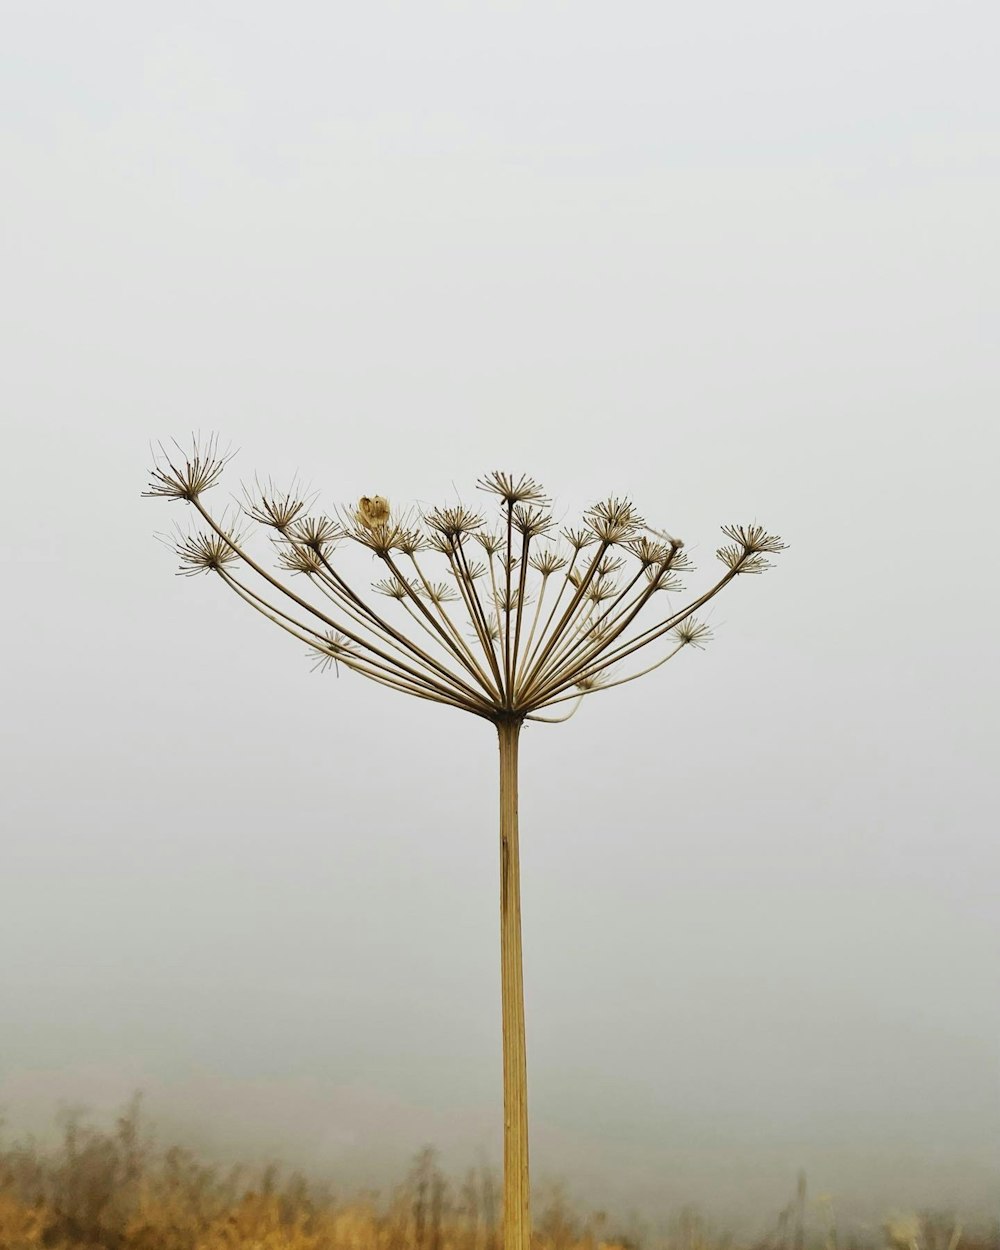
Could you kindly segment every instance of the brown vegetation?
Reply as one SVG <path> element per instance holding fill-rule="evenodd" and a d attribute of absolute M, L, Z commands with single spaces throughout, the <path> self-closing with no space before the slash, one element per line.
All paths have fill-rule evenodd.
<path fill-rule="evenodd" d="M 490 1169 L 473 1169 L 457 1184 L 444 1177 L 430 1148 L 419 1153 L 406 1179 L 387 1194 L 369 1193 L 345 1196 L 296 1174 L 284 1176 L 276 1168 L 212 1167 L 181 1146 L 159 1150 L 140 1126 L 137 1099 L 108 1133 L 68 1119 L 60 1145 L 47 1151 L 30 1142 L 0 1149 L 0 1250 L 415 1250 L 500 1250 L 502 1189 Z M 573 1212 L 560 1188 L 553 1188 L 537 1211 L 532 1236 L 533 1250 L 638 1250 L 654 1241 L 659 1250 L 735 1250 L 733 1239 L 713 1234 L 695 1211 L 685 1211 L 657 1238 L 615 1228 L 601 1211 L 586 1216 Z M 949 1217 L 927 1215 L 887 1223 L 883 1231 L 887 1250 L 1000 1250 L 1000 1235 L 966 1233 Z M 829 1222 L 816 1230 L 804 1230 L 804 1179 L 796 1199 L 780 1214 L 773 1233 L 746 1246 L 749 1250 L 838 1250 L 837 1228 Z M 840 1239 L 848 1250 L 858 1243 L 846 1236 Z"/>
<path fill-rule="evenodd" d="M 445 1179 L 430 1148 L 420 1152 L 406 1180 L 386 1196 L 373 1193 L 344 1197 L 297 1174 L 283 1176 L 275 1165 L 261 1169 L 212 1167 L 181 1146 L 159 1151 L 140 1129 L 137 1101 L 120 1117 L 111 1133 L 68 1120 L 59 1147 L 46 1151 L 31 1142 L 0 1149 L 0 1250 L 238 1250 L 499 1250 L 502 1193 L 493 1172 L 473 1169 L 457 1186 Z M 538 1224 L 535 1243 L 539 1250 L 612 1250 L 603 1237 L 603 1217 L 578 1220 L 557 1193 Z"/>

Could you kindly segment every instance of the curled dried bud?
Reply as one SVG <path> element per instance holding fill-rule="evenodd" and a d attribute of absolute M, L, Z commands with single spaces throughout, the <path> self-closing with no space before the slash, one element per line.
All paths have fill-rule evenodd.
<path fill-rule="evenodd" d="M 387 524 L 390 516 L 390 511 L 388 502 L 384 497 L 377 495 L 372 497 L 362 496 L 359 500 L 355 515 L 357 522 L 368 529 Z"/>

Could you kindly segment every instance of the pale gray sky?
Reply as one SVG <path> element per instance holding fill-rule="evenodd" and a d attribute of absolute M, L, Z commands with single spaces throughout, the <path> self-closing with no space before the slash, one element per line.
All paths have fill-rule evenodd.
<path fill-rule="evenodd" d="M 150 439 L 213 429 L 242 449 L 228 476 L 301 473 L 331 503 L 378 491 L 395 500 L 446 501 L 497 466 L 540 477 L 570 517 L 608 491 L 629 493 L 653 523 L 683 535 L 708 579 L 720 522 L 758 518 L 792 543 L 775 572 L 734 585 L 711 612 L 716 641 L 645 680 L 596 698 L 568 725 L 532 727 L 523 740 L 522 855 L 533 1167 L 595 1202 L 657 1214 L 693 1198 L 723 1218 L 764 1218 L 784 1204 L 798 1171 L 864 1217 L 917 1202 L 990 1210 L 999 1156 L 995 512 L 1000 175 L 995 7 L 985 3 L 525 4 L 30 3 L 5 5 L 2 88 L 5 454 L 3 871 L 0 875 L 0 1099 L 13 1129 L 48 1125 L 60 1100 L 107 1112 L 140 1086 L 164 1131 L 224 1153 L 277 1153 L 354 1181 L 387 1179 L 427 1140 L 455 1167 L 498 1155 L 500 1115 L 495 745 L 488 725 L 345 677 L 313 675 L 298 645 L 249 616 L 212 581 L 174 579 L 174 558 L 154 540 L 181 508 L 143 499 Z"/>

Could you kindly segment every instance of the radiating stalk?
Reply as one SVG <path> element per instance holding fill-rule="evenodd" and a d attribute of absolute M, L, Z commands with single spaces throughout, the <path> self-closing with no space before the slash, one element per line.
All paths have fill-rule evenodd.
<path fill-rule="evenodd" d="M 498 721 L 500 762 L 501 954 L 502 1036 L 504 1091 L 504 1250 L 530 1250 L 530 1222 L 526 1061 L 520 908 L 518 821 L 518 744 L 521 719 L 507 718 Z"/>

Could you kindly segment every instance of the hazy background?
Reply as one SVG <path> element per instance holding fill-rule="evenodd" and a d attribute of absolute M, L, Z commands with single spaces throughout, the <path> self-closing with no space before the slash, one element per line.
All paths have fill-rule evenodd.
<path fill-rule="evenodd" d="M 451 1168 L 499 1158 L 500 1096 L 495 745 L 488 726 L 351 678 L 313 674 L 300 649 L 208 580 L 176 580 L 172 555 L 154 541 L 182 507 L 143 499 L 150 439 L 214 429 L 243 449 L 228 475 L 301 473 L 331 503 L 378 491 L 397 501 L 469 499 L 482 471 L 508 466 L 540 477 L 571 518 L 602 493 L 629 492 L 652 522 L 684 537 L 708 579 L 722 521 L 759 519 L 793 544 L 773 574 L 737 583 L 710 614 L 717 641 L 644 681 L 593 700 L 565 727 L 533 726 L 523 739 L 523 892 L 534 1170 L 598 1204 L 655 1214 L 695 1199 L 721 1219 L 765 1219 L 784 1203 L 802 1166 L 813 1188 L 867 1218 L 913 1204 L 992 1210 L 998 1157 L 996 453 L 1000 168 L 995 6 L 984 3 L 455 4 L 8 3 L 2 54 L 4 499 L 3 850 L 0 877 L 0 1098 L 11 1133 L 46 1129 L 62 1102 L 105 1116 L 138 1087 L 160 1128 L 221 1156 L 275 1154 L 355 1183 L 385 1183 L 429 1140 Z"/>

